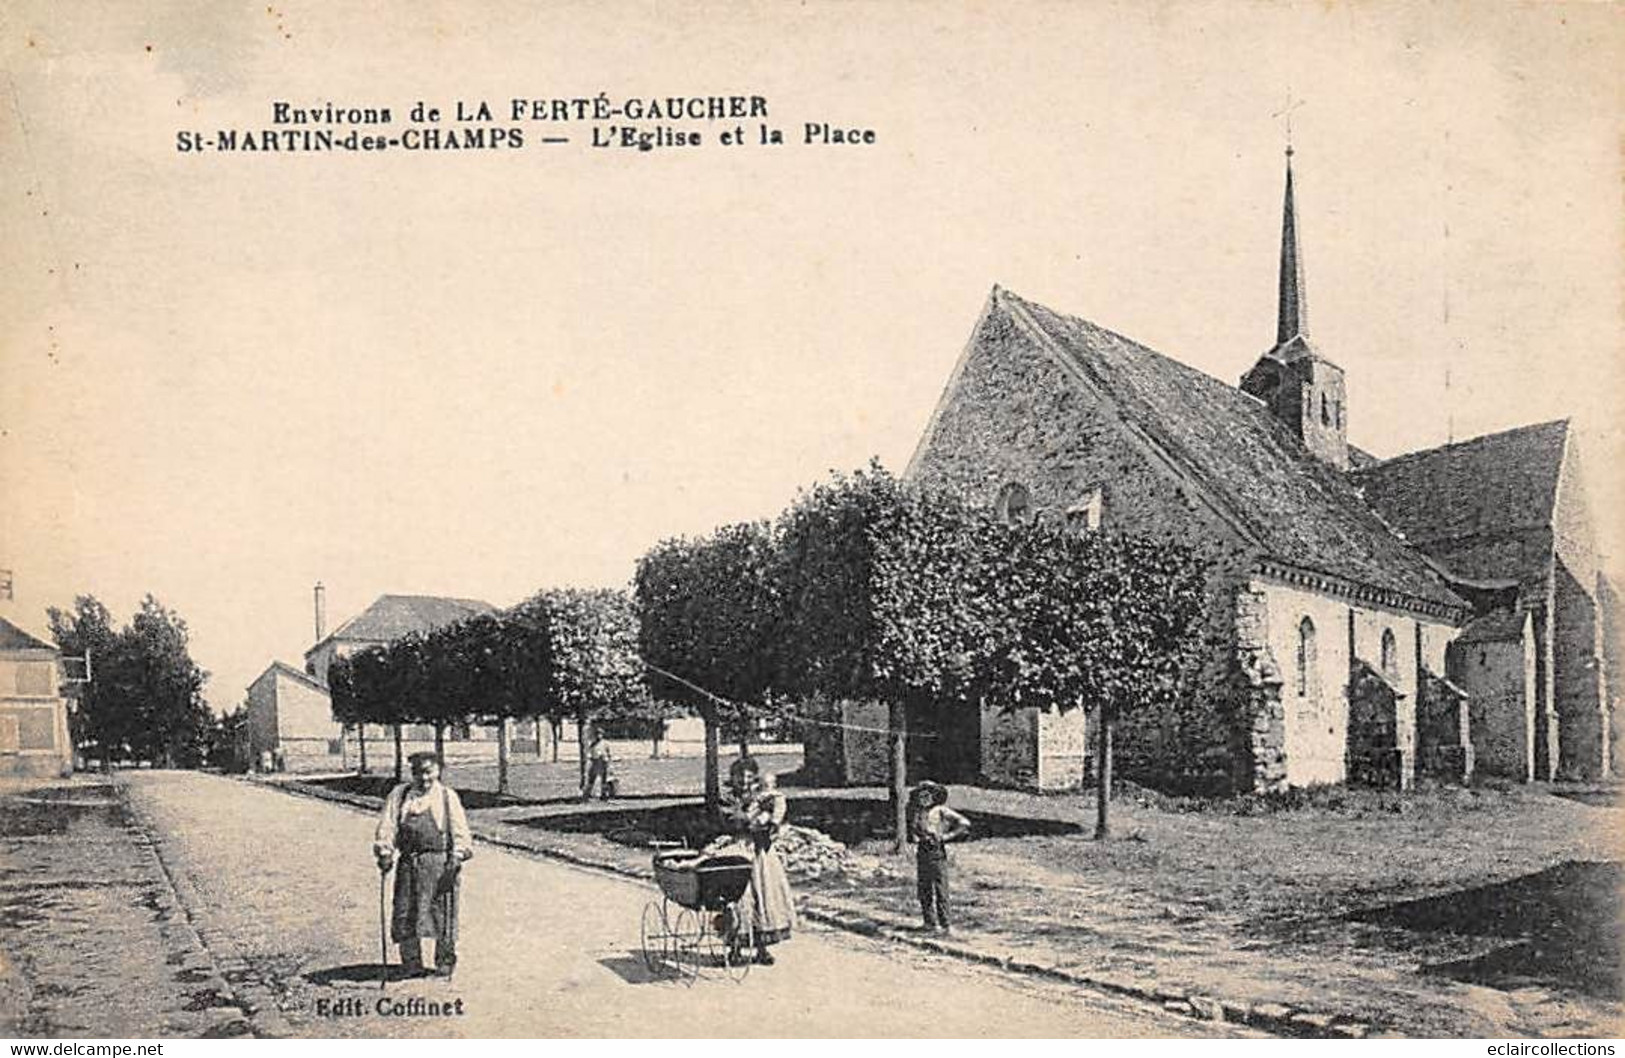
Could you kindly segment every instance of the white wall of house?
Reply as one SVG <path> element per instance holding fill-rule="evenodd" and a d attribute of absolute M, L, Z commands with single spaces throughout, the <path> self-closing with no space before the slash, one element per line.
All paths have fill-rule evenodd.
<path fill-rule="evenodd" d="M 21 650 L 0 654 L 0 775 L 46 777 L 71 774 L 73 757 L 66 712 L 66 703 L 59 693 L 59 659 L 55 651 Z"/>

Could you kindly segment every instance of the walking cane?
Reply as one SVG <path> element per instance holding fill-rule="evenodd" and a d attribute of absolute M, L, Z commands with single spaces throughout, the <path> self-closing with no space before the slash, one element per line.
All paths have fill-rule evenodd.
<path fill-rule="evenodd" d="M 391 866 L 381 867 L 379 877 L 379 920 L 381 953 L 380 990 L 386 990 L 389 971 L 386 903 L 386 882 Z"/>

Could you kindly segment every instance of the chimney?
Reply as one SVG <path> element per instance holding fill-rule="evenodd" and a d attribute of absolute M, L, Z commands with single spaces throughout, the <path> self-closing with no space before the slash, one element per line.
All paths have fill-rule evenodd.
<path fill-rule="evenodd" d="M 314 587 L 314 615 L 315 641 L 319 643 L 325 635 L 325 588 L 319 580 Z"/>

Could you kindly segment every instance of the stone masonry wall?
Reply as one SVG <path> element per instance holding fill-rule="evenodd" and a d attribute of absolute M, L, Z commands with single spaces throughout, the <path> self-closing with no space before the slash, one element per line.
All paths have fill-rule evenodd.
<path fill-rule="evenodd" d="M 1571 429 L 1559 480 L 1553 520 L 1554 550 L 1553 591 L 1553 694 L 1559 729 L 1558 773 L 1574 778 L 1597 778 L 1609 773 L 1611 721 L 1605 674 L 1601 623 L 1598 619 L 1596 590 L 1599 567 L 1594 530 L 1578 444 Z"/>
<path fill-rule="evenodd" d="M 1451 646 L 1448 676 L 1469 694 L 1470 736 L 1478 769 L 1487 774 L 1527 781 L 1533 778 L 1535 708 L 1533 683 L 1535 651 L 1532 629 L 1526 618 L 1524 637 L 1516 639 L 1461 643 Z"/>
<path fill-rule="evenodd" d="M 1011 318 L 994 298 L 911 465 L 908 477 L 922 486 L 954 491 L 977 503 L 992 505 L 1008 483 L 1026 487 L 1038 517 L 1057 517 L 1098 488 L 1103 496 L 1103 527 L 1181 542 L 1199 548 L 1210 573 L 1211 622 L 1208 632 L 1214 644 L 1201 692 L 1176 709 L 1160 713 L 1140 711 L 1119 721 L 1114 746 L 1118 773 L 1154 784 L 1181 783 L 1201 776 L 1235 778 L 1252 766 L 1235 755 L 1238 744 L 1230 692 L 1234 592 L 1255 558 L 1246 543 L 1200 499 L 1199 487 L 1161 459 L 1120 416 L 1114 405 L 1087 387 Z"/>

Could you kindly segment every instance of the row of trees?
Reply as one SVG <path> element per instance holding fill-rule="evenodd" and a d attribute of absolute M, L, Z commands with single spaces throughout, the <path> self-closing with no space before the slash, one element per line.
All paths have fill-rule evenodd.
<path fill-rule="evenodd" d="M 74 744 L 85 756 L 98 759 L 104 769 L 119 761 L 146 762 L 169 767 L 198 767 L 218 752 L 221 731 L 201 692 L 208 675 L 190 658 L 188 625 L 179 615 L 149 594 L 126 625 L 117 628 L 109 609 L 92 595 L 78 596 L 71 611 L 53 607 L 47 611 L 51 634 L 66 657 L 89 656 L 94 679 L 77 686 L 70 722 Z"/>
<path fill-rule="evenodd" d="M 588 723 L 595 718 L 661 718 L 670 708 L 649 697 L 637 651 L 637 620 L 628 594 L 611 590 L 552 590 L 539 593 L 505 613 L 480 616 L 424 634 L 411 634 L 387 645 L 333 661 L 328 676 L 335 719 L 364 731 L 364 724 L 389 725 L 395 728 L 395 770 L 401 774 L 401 723 L 429 724 L 435 728 L 437 750 L 442 749 L 446 727 L 474 722 L 499 726 L 499 791 L 508 790 L 509 720 L 528 717 L 553 727 L 555 748 L 562 723 L 574 722 L 580 740 Z M 366 768 L 363 738 L 362 767 Z"/>
<path fill-rule="evenodd" d="M 478 618 L 336 663 L 329 677 L 337 719 L 350 724 L 452 723 L 534 717 L 584 726 L 595 717 L 662 716 L 677 707 L 702 716 L 706 730 L 705 794 L 713 806 L 719 800 L 718 745 L 721 732 L 744 729 L 765 715 L 796 715 L 795 703 L 815 699 L 880 701 L 888 706 L 894 833 L 903 841 L 908 718 L 996 703 L 1047 710 L 1099 710 L 1099 834 L 1107 834 L 1111 736 L 1118 718 L 1131 710 L 1170 705 L 1186 695 L 1199 670 L 1206 597 L 1203 567 L 1184 547 L 1034 520 L 1008 521 L 956 497 L 906 488 L 878 466 L 806 490 L 776 521 L 728 525 L 704 537 L 665 540 L 639 559 L 632 592 L 545 591 L 504 614 Z M 500 785 L 506 790 L 506 738 L 504 734 Z"/>
<path fill-rule="evenodd" d="M 1200 670 L 1207 595 L 1203 568 L 1191 551 L 1178 545 L 1035 520 L 1008 522 L 957 497 L 905 488 L 876 464 L 863 473 L 834 478 L 804 493 L 777 521 L 727 526 L 704 538 L 667 540 L 639 561 L 635 584 L 642 647 L 660 693 L 691 705 L 712 725 L 729 714 L 814 698 L 881 701 L 889 707 L 891 797 L 896 841 L 903 841 L 908 716 L 979 707 L 984 700 L 1048 710 L 1098 709 L 1101 734 L 1097 834 L 1107 835 L 1112 735 L 1118 718 L 1131 710 L 1172 705 L 1187 695 Z"/>

